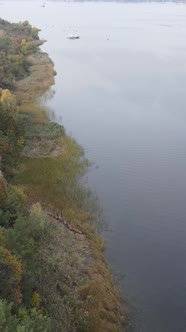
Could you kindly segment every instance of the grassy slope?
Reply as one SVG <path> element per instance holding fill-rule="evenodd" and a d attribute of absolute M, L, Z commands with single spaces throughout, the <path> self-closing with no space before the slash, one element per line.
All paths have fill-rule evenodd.
<path fill-rule="evenodd" d="M 54 254 L 53 260 L 59 269 L 63 260 L 65 273 L 71 276 L 71 287 L 66 291 L 70 299 L 72 291 L 77 292 L 79 301 L 74 304 L 81 307 L 84 313 L 87 312 L 87 329 L 81 331 L 98 332 L 116 332 L 123 331 L 123 324 L 124 318 L 120 295 L 116 287 L 111 273 L 105 261 L 103 250 L 103 241 L 96 227 L 97 210 L 93 208 L 94 202 L 88 190 L 80 185 L 78 178 L 86 171 L 88 163 L 84 158 L 82 148 L 71 138 L 66 135 L 62 127 L 49 123 L 44 109 L 37 104 L 37 98 L 49 88 L 53 82 L 53 65 L 46 55 L 39 51 L 28 58 L 32 63 L 30 70 L 30 75 L 17 83 L 15 92 L 18 102 L 20 112 L 26 117 L 26 144 L 19 165 L 16 182 L 26 192 L 28 206 L 36 202 L 40 202 L 45 210 L 56 216 L 61 213 L 65 221 L 71 228 L 80 232 L 73 232 L 62 223 L 59 223 L 53 218 L 58 230 L 53 239 L 46 249 L 47 256 L 50 252 L 49 261 Z M 52 303 L 54 292 L 56 297 L 60 297 L 60 291 L 54 287 L 54 282 L 50 283 L 53 277 L 50 273 L 47 279 L 42 276 L 45 289 L 39 289 L 46 303 Z M 61 331 L 62 323 L 58 325 L 62 312 L 63 305 L 57 309 L 60 300 L 53 306 L 46 306 L 49 316 L 54 315 L 53 327 L 57 331 Z M 52 289 L 52 292 L 46 292 L 47 287 Z M 64 262 L 64 252 L 68 259 Z M 77 331 L 75 325 L 71 330 Z M 70 319 L 70 315 L 66 320 Z"/>

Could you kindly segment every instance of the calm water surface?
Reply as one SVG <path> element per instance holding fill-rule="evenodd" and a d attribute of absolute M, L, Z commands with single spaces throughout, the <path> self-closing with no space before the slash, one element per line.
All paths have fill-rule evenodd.
<path fill-rule="evenodd" d="M 87 155 L 99 168 L 93 167 L 88 176 L 88 180 L 91 186 L 99 195 L 105 214 L 108 218 L 112 231 L 105 234 L 108 260 L 115 271 L 124 276 L 122 280 L 122 291 L 128 296 L 129 306 L 134 313 L 133 321 L 137 322 L 136 332 L 186 332 L 186 326 L 186 6 L 182 4 L 168 3 L 90 3 L 47 2 L 44 9 L 41 2 L 0 1 L 0 16 L 13 21 L 26 19 L 42 29 L 41 36 L 49 41 L 42 48 L 49 53 L 54 62 L 57 73 L 54 98 L 46 103 L 58 121 L 63 123 L 67 129 L 85 148 Z M 71 41 L 65 38 L 68 34 L 77 32 L 81 36 L 80 40 Z"/>

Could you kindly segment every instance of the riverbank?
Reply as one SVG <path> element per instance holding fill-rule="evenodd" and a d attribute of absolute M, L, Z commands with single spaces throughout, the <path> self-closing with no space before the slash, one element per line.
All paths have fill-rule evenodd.
<path fill-rule="evenodd" d="M 93 198 L 88 189 L 80 184 L 79 179 L 87 169 L 88 163 L 84 157 L 83 150 L 71 137 L 67 136 L 63 127 L 48 120 L 45 109 L 39 105 L 38 99 L 53 83 L 54 70 L 53 64 L 46 54 L 38 49 L 38 40 L 36 44 L 37 50 L 34 54 L 28 54 L 27 60 L 30 64 L 29 69 L 29 75 L 20 80 L 15 82 L 15 94 L 17 101 L 17 107 L 24 126 L 24 144 L 19 157 L 16 175 L 13 180 L 19 190 L 23 192 L 26 197 L 24 201 L 27 210 L 32 210 L 31 206 L 38 206 L 40 213 L 45 215 L 55 227 L 53 231 L 49 242 L 44 245 L 40 254 L 41 263 L 47 262 L 47 271 L 44 267 L 36 287 L 46 314 L 50 317 L 53 330 L 58 331 L 70 331 L 115 332 L 123 331 L 124 311 L 120 295 L 104 257 L 104 243 L 99 231 L 98 222 L 98 209 Z"/>

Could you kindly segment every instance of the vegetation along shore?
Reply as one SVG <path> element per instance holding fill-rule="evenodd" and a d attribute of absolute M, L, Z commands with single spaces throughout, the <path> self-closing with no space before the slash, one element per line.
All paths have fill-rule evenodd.
<path fill-rule="evenodd" d="M 0 205 L 0 331 L 15 332 L 46 332 L 119 332 L 124 330 L 125 315 L 120 294 L 116 286 L 104 256 L 104 243 L 100 232 L 99 211 L 97 203 L 89 189 L 81 183 L 80 178 L 87 170 L 88 162 L 84 156 L 82 147 L 66 134 L 64 127 L 56 123 L 49 121 L 45 109 L 40 105 L 38 100 L 54 82 L 54 71 L 53 64 L 46 53 L 41 52 L 39 46 L 43 43 L 38 36 L 39 30 L 31 26 L 27 21 L 14 24 L 0 19 Z"/>

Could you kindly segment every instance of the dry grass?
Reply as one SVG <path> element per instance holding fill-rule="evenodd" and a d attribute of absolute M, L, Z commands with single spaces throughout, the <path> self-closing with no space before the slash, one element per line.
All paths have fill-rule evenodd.
<path fill-rule="evenodd" d="M 124 309 L 122 303 L 120 294 L 114 282 L 112 274 L 105 261 L 103 252 L 104 246 L 103 238 L 97 233 L 95 225 L 92 221 L 95 217 L 92 206 L 97 207 L 88 190 L 79 183 L 79 178 L 83 175 L 87 168 L 88 163 L 83 157 L 83 149 L 71 138 L 65 135 L 51 142 L 51 139 L 45 137 L 44 141 L 36 141 L 28 153 L 27 157 L 23 157 L 21 162 L 19 175 L 17 180 L 20 186 L 24 188 L 28 198 L 28 203 L 41 202 L 43 206 L 51 209 L 56 212 L 62 212 L 68 223 L 78 229 L 84 232 L 82 235 L 72 233 L 66 230 L 68 234 L 69 240 L 67 243 L 73 243 L 74 249 L 81 261 L 81 267 L 79 273 L 84 281 L 78 285 L 79 293 L 82 309 L 88 312 L 88 319 L 87 332 L 120 332 L 124 330 L 123 324 L 124 320 Z M 17 83 L 16 95 L 20 104 L 19 109 L 22 112 L 27 112 L 33 116 L 33 124 L 43 123 L 47 121 L 45 110 L 36 103 L 36 99 L 53 83 L 53 64 L 41 55 L 31 59 L 33 64 L 30 71 L 30 76 L 24 80 Z M 55 148 L 50 150 L 51 144 Z"/>
<path fill-rule="evenodd" d="M 53 64 L 48 58 L 45 53 L 37 53 L 33 55 L 28 57 L 28 59 L 32 64 L 29 75 L 25 78 L 16 82 L 16 92 L 15 90 L 16 97 L 18 104 L 22 104 L 35 103 L 36 99 L 42 95 L 50 86 L 54 84 L 54 73 Z"/>
<path fill-rule="evenodd" d="M 20 103 L 22 104 L 18 106 L 18 110 L 21 112 L 25 112 L 32 115 L 33 121 L 37 122 L 35 123 L 47 121 L 48 120 L 45 108 L 40 105 L 36 103 Z"/>
<path fill-rule="evenodd" d="M 27 158 L 23 160 L 23 171 L 20 182 L 26 189 L 28 197 L 34 202 L 40 201 L 46 206 L 56 211 L 62 211 L 69 225 L 84 232 L 83 238 L 78 235 L 73 235 L 76 239 L 76 250 L 82 258 L 83 263 L 83 271 L 78 271 L 87 276 L 85 285 L 80 285 L 80 295 L 83 305 L 83 309 L 89 313 L 89 332 L 119 332 L 123 330 L 124 312 L 119 292 L 113 280 L 113 277 L 105 261 L 103 252 L 104 246 L 104 242 L 102 238 L 95 230 L 95 228 L 91 221 L 93 217 L 91 213 L 87 210 L 81 204 L 87 192 L 82 192 L 83 188 L 78 186 L 77 181 L 78 177 L 83 173 L 86 167 L 86 162 L 81 157 L 82 152 L 78 145 L 68 137 L 64 137 L 61 142 L 64 146 L 63 153 L 57 157 L 37 158 Z"/>

